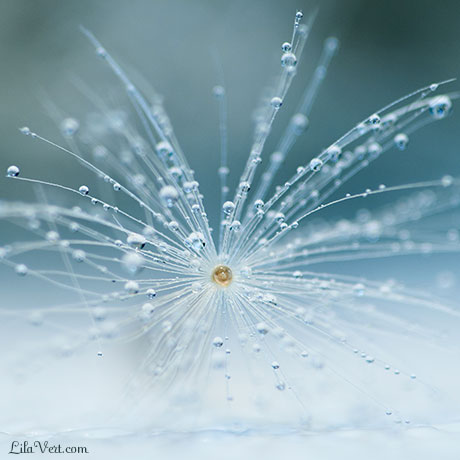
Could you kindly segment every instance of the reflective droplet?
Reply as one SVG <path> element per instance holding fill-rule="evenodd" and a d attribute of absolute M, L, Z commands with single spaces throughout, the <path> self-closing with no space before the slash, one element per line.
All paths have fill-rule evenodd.
<path fill-rule="evenodd" d="M 142 235 L 136 233 L 132 233 L 128 235 L 127 240 L 127 244 L 134 248 L 143 249 L 147 241 L 145 237 Z"/>
<path fill-rule="evenodd" d="M 293 72 L 295 69 L 297 63 L 297 59 L 295 55 L 291 52 L 286 52 L 282 55 L 281 59 L 281 63 L 284 68 L 289 72 Z"/>
<path fill-rule="evenodd" d="M 20 276 L 25 276 L 28 272 L 28 267 L 24 264 L 20 264 L 15 267 L 15 272 Z"/>
<path fill-rule="evenodd" d="M 236 233 L 238 233 L 240 231 L 241 227 L 241 222 L 237 220 L 234 220 L 230 225 L 230 230 L 231 230 Z"/>
<path fill-rule="evenodd" d="M 231 201 L 225 201 L 222 207 L 224 214 L 228 215 L 232 213 L 235 207 L 234 203 Z"/>
<path fill-rule="evenodd" d="M 287 42 L 284 42 L 282 45 L 282 50 L 285 52 L 287 52 L 291 51 L 292 47 L 291 43 Z"/>
<path fill-rule="evenodd" d="M 218 348 L 222 347 L 224 342 L 222 338 L 220 337 L 215 337 L 212 343 L 214 347 Z"/>
<path fill-rule="evenodd" d="M 61 132 L 64 136 L 68 137 L 72 137 L 78 130 L 80 125 L 79 124 L 78 120 L 74 118 L 67 118 L 62 121 L 60 126 Z"/>
<path fill-rule="evenodd" d="M 214 97 L 219 98 L 223 97 L 225 95 L 225 91 L 224 87 L 220 85 L 215 85 L 212 91 Z"/>
<path fill-rule="evenodd" d="M 123 266 L 126 271 L 132 274 L 136 274 L 142 270 L 144 262 L 144 258 L 136 252 L 129 252 L 124 254 L 121 260 Z"/>
<path fill-rule="evenodd" d="M 168 224 L 169 231 L 170 230 L 175 232 L 179 230 L 179 225 L 177 221 L 170 221 Z"/>
<path fill-rule="evenodd" d="M 149 299 L 151 299 L 155 298 L 157 294 L 156 295 L 156 291 L 152 288 L 148 288 L 150 289 L 147 289 L 146 294 Z"/>
<path fill-rule="evenodd" d="M 259 199 L 257 199 L 254 203 L 254 208 L 257 210 L 263 209 L 264 205 L 264 204 L 263 200 Z"/>
<path fill-rule="evenodd" d="M 10 177 L 15 177 L 19 176 L 20 172 L 19 168 L 17 166 L 13 165 L 12 165 L 7 168 L 7 176 Z"/>
<path fill-rule="evenodd" d="M 86 257 L 86 255 L 84 251 L 79 249 L 72 251 L 72 257 L 75 261 L 80 263 L 84 261 Z"/>
<path fill-rule="evenodd" d="M 83 185 L 79 187 L 79 193 L 84 196 L 89 194 L 89 188 L 85 185 Z"/>
<path fill-rule="evenodd" d="M 450 98 L 446 95 L 440 95 L 442 96 L 435 97 L 430 101 L 429 106 L 429 111 L 433 117 L 433 118 L 438 119 L 444 118 L 450 111 L 452 106 L 452 102 Z"/>
<path fill-rule="evenodd" d="M 166 205 L 166 206 L 170 208 L 174 206 L 177 202 L 179 197 L 179 194 L 175 187 L 171 186 L 164 186 L 160 191 L 160 197 Z"/>
<path fill-rule="evenodd" d="M 320 170 L 323 165 L 323 161 L 318 158 L 313 158 L 310 162 L 309 166 L 311 171 L 312 171 L 316 172 Z"/>
<path fill-rule="evenodd" d="M 197 293 L 201 292 L 203 288 L 201 283 L 197 281 L 191 284 L 191 288 L 192 292 L 196 294 Z"/>
<path fill-rule="evenodd" d="M 404 150 L 406 149 L 409 142 L 409 140 L 408 136 L 404 133 L 398 133 L 394 138 L 394 142 L 396 146 L 399 150 Z"/>
<path fill-rule="evenodd" d="M 381 120 L 379 115 L 378 114 L 374 114 L 370 116 L 368 120 L 370 124 L 375 125 L 379 125 Z"/>
<path fill-rule="evenodd" d="M 139 291 L 139 284 L 135 281 L 131 280 L 127 282 L 126 282 L 124 286 L 124 289 L 130 294 L 137 294 Z"/>
<path fill-rule="evenodd" d="M 202 233 L 200 232 L 194 232 L 190 233 L 186 240 L 186 243 L 197 251 L 198 251 L 202 250 L 205 246 L 206 245 L 204 237 Z"/>
<path fill-rule="evenodd" d="M 256 327 L 257 331 L 262 335 L 266 335 L 269 331 L 269 329 L 267 325 L 265 323 L 261 322 L 256 325 Z"/>
<path fill-rule="evenodd" d="M 279 97 L 273 97 L 270 102 L 271 106 L 275 108 L 275 109 L 279 109 L 282 105 L 283 102 L 281 98 Z"/>

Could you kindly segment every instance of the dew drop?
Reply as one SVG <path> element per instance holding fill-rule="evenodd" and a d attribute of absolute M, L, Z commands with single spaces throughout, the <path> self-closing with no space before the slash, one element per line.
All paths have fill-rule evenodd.
<path fill-rule="evenodd" d="M 287 52 L 291 51 L 292 47 L 291 43 L 287 42 L 284 42 L 282 45 L 282 50 L 285 52 Z"/>
<path fill-rule="evenodd" d="M 370 124 L 375 125 L 379 125 L 381 121 L 380 116 L 378 114 L 374 114 L 370 116 L 368 120 Z"/>
<path fill-rule="evenodd" d="M 201 283 L 197 281 L 196 281 L 191 284 L 191 288 L 192 292 L 196 294 L 201 292 L 203 288 Z"/>
<path fill-rule="evenodd" d="M 283 102 L 281 98 L 279 97 L 273 97 L 270 102 L 271 106 L 275 108 L 276 109 L 278 109 L 282 106 Z"/>
<path fill-rule="evenodd" d="M 238 233 L 240 231 L 241 227 L 241 222 L 237 220 L 234 220 L 230 225 L 230 230 L 236 233 Z"/>
<path fill-rule="evenodd" d="M 156 291 L 152 288 L 148 288 L 150 289 L 147 289 L 146 294 L 149 299 L 151 299 L 155 298 L 157 294 L 156 295 Z"/>
<path fill-rule="evenodd" d="M 66 118 L 61 122 L 60 129 L 62 134 L 67 137 L 71 137 L 76 134 L 78 130 L 80 125 L 78 121 L 74 118 Z"/>
<path fill-rule="evenodd" d="M 215 85 L 212 91 L 214 97 L 218 98 L 222 98 L 225 94 L 225 90 L 223 86 L 219 85 Z"/>
<path fill-rule="evenodd" d="M 28 272 L 28 267 L 24 264 L 20 264 L 15 267 L 15 272 L 20 276 L 25 276 Z"/>
<path fill-rule="evenodd" d="M 310 170 L 316 172 L 320 170 L 323 165 L 323 161 L 318 158 L 313 158 L 310 162 L 309 164 Z"/>
<path fill-rule="evenodd" d="M 160 191 L 160 197 L 165 204 L 169 208 L 173 207 L 177 202 L 179 197 L 179 194 L 175 187 L 171 186 L 164 186 Z"/>
<path fill-rule="evenodd" d="M 130 294 L 137 294 L 139 291 L 139 284 L 135 281 L 131 280 L 127 282 L 126 282 L 124 286 L 125 291 L 126 291 Z"/>
<path fill-rule="evenodd" d="M 286 52 L 282 55 L 281 59 L 281 63 L 284 68 L 289 72 L 293 72 L 295 69 L 297 63 L 297 59 L 295 55 L 291 52 Z"/>
<path fill-rule="evenodd" d="M 7 176 L 10 177 L 15 177 L 19 176 L 20 172 L 19 168 L 17 166 L 13 165 L 12 165 L 7 168 Z"/>
<path fill-rule="evenodd" d="M 175 232 L 179 230 L 179 225 L 177 221 L 170 221 L 168 224 L 169 231 L 170 230 Z"/>
<path fill-rule="evenodd" d="M 144 248 L 147 241 L 145 237 L 142 235 L 136 233 L 132 233 L 128 235 L 127 240 L 127 244 L 132 247 L 140 249 Z"/>
<path fill-rule="evenodd" d="M 80 263 L 84 261 L 86 258 L 86 254 L 83 250 L 77 249 L 72 252 L 72 257 L 75 261 Z"/>
<path fill-rule="evenodd" d="M 265 323 L 261 322 L 256 325 L 256 327 L 257 331 L 262 335 L 266 335 L 269 331 L 269 329 L 267 325 Z"/>
<path fill-rule="evenodd" d="M 452 185 L 453 181 L 453 177 L 449 175 L 446 175 L 442 177 L 441 182 L 444 187 L 448 187 Z"/>
<path fill-rule="evenodd" d="M 396 146 L 399 150 L 404 150 L 406 149 L 409 142 L 409 140 L 408 136 L 404 133 L 398 133 L 394 138 L 394 142 Z"/>
<path fill-rule="evenodd" d="M 79 193 L 84 196 L 89 194 L 89 188 L 85 185 L 83 185 L 79 187 Z"/>
<path fill-rule="evenodd" d="M 224 342 L 222 338 L 220 337 L 215 337 L 212 343 L 214 347 L 218 348 L 222 347 Z"/>
<path fill-rule="evenodd" d="M 433 118 L 438 119 L 444 118 L 450 111 L 452 104 L 451 99 L 446 95 L 441 95 L 443 96 L 434 97 L 431 101 L 429 105 L 429 111 Z"/>

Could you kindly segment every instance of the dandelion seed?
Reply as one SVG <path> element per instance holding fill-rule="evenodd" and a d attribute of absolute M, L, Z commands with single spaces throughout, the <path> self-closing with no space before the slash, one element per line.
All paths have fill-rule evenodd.
<path fill-rule="evenodd" d="M 166 404 L 157 410 L 171 413 L 169 402 L 210 398 L 215 404 L 213 389 L 222 388 L 222 399 L 236 405 L 249 398 L 244 389 L 253 383 L 258 394 L 262 380 L 271 393 L 267 400 L 280 398 L 279 409 L 291 398 L 303 417 L 324 421 L 323 405 L 314 402 L 326 398 L 331 405 L 346 404 L 341 413 L 354 414 L 364 401 L 377 411 L 400 421 L 398 405 L 403 399 L 397 392 L 403 379 L 419 389 L 423 398 L 429 384 L 408 370 L 396 347 L 411 339 L 418 347 L 438 340 L 431 324 L 420 324 L 419 310 L 428 311 L 433 321 L 442 316 L 458 322 L 459 310 L 431 295 L 412 291 L 395 281 L 376 281 L 334 271 L 340 263 L 408 255 L 459 252 L 458 229 L 423 227 L 431 216 L 459 208 L 460 179 L 451 176 L 399 186 L 385 185 L 345 194 L 342 185 L 395 146 L 403 151 L 417 128 L 447 117 L 458 94 L 434 94 L 451 81 L 429 84 L 366 117 L 324 150 L 300 160 L 289 179 L 276 186 L 277 175 L 295 143 L 308 128 L 312 108 L 339 42 L 332 36 L 325 41 L 319 62 L 273 153 L 268 154 L 266 144 L 280 108 L 289 109 L 286 94 L 300 67 L 302 52 L 312 21 L 302 24 L 303 13 L 296 12 L 291 40 L 281 44 L 281 64 L 275 86 L 257 113 L 255 131 L 246 162 L 232 197 L 227 181 L 229 174 L 226 117 L 227 91 L 222 84 L 212 90 L 219 108 L 220 162 L 219 228 L 212 229 L 198 181 L 180 146 L 160 98 L 147 99 L 111 55 L 88 30 L 82 29 L 99 56 L 118 78 L 132 105 L 132 112 L 113 110 L 95 96 L 98 123 L 65 118 L 59 123 L 67 148 L 21 127 L 21 132 L 70 157 L 95 178 L 98 186 L 71 186 L 20 176 L 17 165 L 7 168 L 7 177 L 67 195 L 70 206 L 53 205 L 43 197 L 37 204 L 0 203 L 0 219 L 16 222 L 37 237 L 33 242 L 13 242 L 0 248 L 0 262 L 19 275 L 40 280 L 75 296 L 73 304 L 40 308 L 40 327 L 55 326 L 47 313 L 84 315 L 91 321 L 78 340 L 69 336 L 70 345 L 60 346 L 60 356 L 68 356 L 85 347 L 93 347 L 92 356 L 111 358 L 104 350 L 105 344 L 144 341 L 143 355 L 133 378 L 126 384 L 126 394 L 138 405 L 152 409 Z M 406 193 L 404 198 L 382 209 L 362 209 L 355 218 L 317 222 L 314 218 L 347 202 Z M 56 257 L 56 269 L 39 266 L 39 257 L 24 264 L 27 254 L 44 250 Z M 150 396 L 156 404 L 143 404 Z"/>

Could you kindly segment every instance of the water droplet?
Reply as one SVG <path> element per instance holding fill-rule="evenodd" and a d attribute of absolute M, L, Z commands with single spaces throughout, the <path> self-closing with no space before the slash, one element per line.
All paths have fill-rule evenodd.
<path fill-rule="evenodd" d="M 175 232 L 179 230 L 179 225 L 177 221 L 170 221 L 168 224 L 169 231 L 170 230 Z"/>
<path fill-rule="evenodd" d="M 183 183 L 183 188 L 186 193 L 190 193 L 191 192 L 197 190 L 199 185 L 197 181 L 187 181 Z"/>
<path fill-rule="evenodd" d="M 442 177 L 441 182 L 444 187 L 448 187 L 452 185 L 453 181 L 453 177 L 449 175 L 446 175 Z"/>
<path fill-rule="evenodd" d="M 274 361 L 273 361 L 271 365 L 273 369 L 277 370 L 277 368 L 278 370 L 280 366 L 278 362 Z"/>
<path fill-rule="evenodd" d="M 190 233 L 186 240 L 186 243 L 193 248 L 198 251 L 202 250 L 205 247 L 206 243 L 203 234 L 200 232 L 193 232 L 191 233 Z"/>
<path fill-rule="evenodd" d="M 80 125 L 78 121 L 74 118 L 67 118 L 62 121 L 60 126 L 61 132 L 64 136 L 68 137 L 72 137 L 78 130 Z"/>
<path fill-rule="evenodd" d="M 303 277 L 303 273 L 301 271 L 297 270 L 295 271 L 294 271 L 292 275 L 293 275 L 294 278 L 299 279 Z"/>
<path fill-rule="evenodd" d="M 282 50 L 285 52 L 287 52 L 291 51 L 292 47 L 291 43 L 287 42 L 284 42 L 282 45 Z"/>
<path fill-rule="evenodd" d="M 159 142 L 156 146 L 157 153 L 162 157 L 169 157 L 173 155 L 173 149 L 170 143 L 169 142 L 163 141 Z"/>
<path fill-rule="evenodd" d="M 137 274 L 143 267 L 144 259 L 141 255 L 136 252 L 129 252 L 124 254 L 121 260 L 123 266 L 125 270 L 132 274 Z"/>
<path fill-rule="evenodd" d="M 84 196 L 89 194 L 89 188 L 85 185 L 83 185 L 79 187 L 79 193 Z"/>
<path fill-rule="evenodd" d="M 59 239 L 59 234 L 55 231 L 50 231 L 46 233 L 45 237 L 47 241 L 54 243 L 58 241 Z"/>
<path fill-rule="evenodd" d="M 115 182 L 113 185 L 113 190 L 115 191 L 119 191 L 121 189 L 121 185 L 119 183 Z"/>
<path fill-rule="evenodd" d="M 132 233 L 128 235 L 127 240 L 127 244 L 135 248 L 142 249 L 144 248 L 147 241 L 145 237 L 142 235 L 136 233 Z"/>
<path fill-rule="evenodd" d="M 230 230 L 236 233 L 238 233 L 240 231 L 241 227 L 241 222 L 237 220 L 234 220 L 230 225 Z"/>
<path fill-rule="evenodd" d="M 281 63 L 284 68 L 289 72 L 293 72 L 295 69 L 297 63 L 297 59 L 295 55 L 291 52 L 286 52 L 282 55 L 281 59 Z"/>
<path fill-rule="evenodd" d="M 292 116 L 291 121 L 292 126 L 296 135 L 300 135 L 308 126 L 309 122 L 307 116 L 301 113 L 297 113 Z"/>
<path fill-rule="evenodd" d="M 150 289 L 147 289 L 146 294 L 149 299 L 151 299 L 155 298 L 157 294 L 156 295 L 156 291 L 152 288 L 148 288 Z"/>
<path fill-rule="evenodd" d="M 372 160 L 378 157 L 382 151 L 382 146 L 377 142 L 371 142 L 373 143 L 369 144 L 367 149 L 368 151 L 368 153 Z"/>
<path fill-rule="evenodd" d="M 126 282 L 124 286 L 125 291 L 126 291 L 130 294 L 137 294 L 139 291 L 139 284 L 135 281 L 131 280 L 127 282 Z"/>
<path fill-rule="evenodd" d="M 246 181 L 244 181 L 239 184 L 239 188 L 242 193 L 247 193 L 250 189 L 250 183 Z"/>
<path fill-rule="evenodd" d="M 369 117 L 368 122 L 373 125 L 379 125 L 381 121 L 380 116 L 378 114 L 374 114 Z"/>
<path fill-rule="evenodd" d="M 310 162 L 309 164 L 310 170 L 316 172 L 320 170 L 323 165 L 323 161 L 318 158 L 313 158 Z"/>
<path fill-rule="evenodd" d="M 269 329 L 267 325 L 265 323 L 261 322 L 256 325 L 256 327 L 257 331 L 262 335 L 266 335 L 269 331 Z"/>
<path fill-rule="evenodd" d="M 12 165 L 7 168 L 7 176 L 10 177 L 15 177 L 19 176 L 20 172 L 19 168 L 17 166 L 13 165 Z"/>
<path fill-rule="evenodd" d="M 84 261 L 86 258 L 86 254 L 83 250 L 77 249 L 72 252 L 72 257 L 75 261 L 80 263 Z"/>
<path fill-rule="evenodd" d="M 171 186 L 164 186 L 160 191 L 160 197 L 166 205 L 166 206 L 170 208 L 174 206 L 177 202 L 179 198 L 179 194 L 175 187 Z"/>
<path fill-rule="evenodd" d="M 438 119 L 444 118 L 450 111 L 452 104 L 451 99 L 446 95 L 442 95 L 433 98 L 429 104 L 429 111 L 433 117 L 433 118 Z"/>
<path fill-rule="evenodd" d="M 365 287 L 362 283 L 358 283 L 353 286 L 353 292 L 356 296 L 360 297 L 364 295 L 365 291 Z"/>
<path fill-rule="evenodd" d="M 282 106 L 283 102 L 281 98 L 279 97 L 273 97 L 270 102 L 271 106 L 275 108 L 276 109 L 278 109 Z"/>
<path fill-rule="evenodd" d="M 229 215 L 232 213 L 235 207 L 234 203 L 231 201 L 225 201 L 222 207 L 224 214 Z"/>
<path fill-rule="evenodd" d="M 224 87 L 220 85 L 215 85 L 212 91 L 214 97 L 219 98 L 223 97 L 225 95 L 225 91 Z"/>
<path fill-rule="evenodd" d="M 197 281 L 191 284 L 191 288 L 192 292 L 196 294 L 201 292 L 203 288 L 201 283 Z"/>
<path fill-rule="evenodd" d="M 222 338 L 220 337 L 215 337 L 212 343 L 214 347 L 218 348 L 222 347 L 224 342 Z"/>
<path fill-rule="evenodd" d="M 18 264 L 15 268 L 15 272 L 20 276 L 25 276 L 28 272 L 28 267 L 24 264 Z"/>
<path fill-rule="evenodd" d="M 404 133 L 398 133 L 394 138 L 394 142 L 396 146 L 399 150 L 404 150 L 406 149 L 409 142 L 409 140 L 408 136 Z"/>

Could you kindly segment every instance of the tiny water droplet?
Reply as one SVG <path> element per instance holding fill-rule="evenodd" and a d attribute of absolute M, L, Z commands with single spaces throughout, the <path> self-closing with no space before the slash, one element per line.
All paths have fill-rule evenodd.
<path fill-rule="evenodd" d="M 20 172 L 19 168 L 17 166 L 13 165 L 12 165 L 7 168 L 7 176 L 10 177 L 15 177 L 19 176 Z"/>
<path fill-rule="evenodd" d="M 79 193 L 84 196 L 89 194 L 89 188 L 85 185 L 83 185 L 79 187 Z"/>

